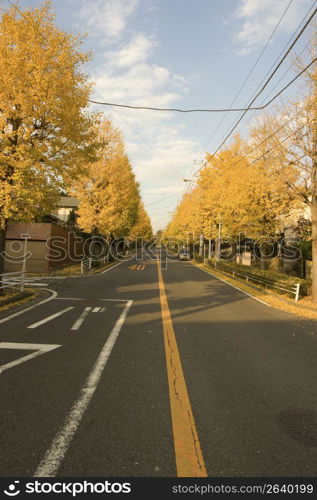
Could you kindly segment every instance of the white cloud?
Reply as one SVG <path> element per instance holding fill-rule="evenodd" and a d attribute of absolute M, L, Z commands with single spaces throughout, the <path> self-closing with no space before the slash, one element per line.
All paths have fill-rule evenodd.
<path fill-rule="evenodd" d="M 174 184 L 176 185 L 171 185 L 162 187 L 145 189 L 142 194 L 176 194 L 180 192 L 180 185 L 178 184 Z M 157 208 L 155 207 L 152 209 L 154 210 Z"/>
<path fill-rule="evenodd" d="M 183 179 L 188 177 L 200 146 L 196 141 L 180 136 L 180 131 L 171 124 L 167 124 L 165 119 L 158 115 L 144 123 L 144 119 L 135 125 L 133 129 L 127 126 L 126 117 L 129 112 L 120 112 L 121 118 L 124 114 L 124 121 L 119 117 L 114 115 L 113 120 L 123 132 L 126 140 L 126 147 L 137 177 L 141 184 L 141 191 L 145 206 L 152 220 L 155 230 L 164 228 L 170 217 L 170 213 L 175 207 L 185 187 Z M 135 131 L 142 133 L 142 140 L 137 141 L 139 138 Z"/>
<path fill-rule="evenodd" d="M 281 1 L 273 0 L 241 0 L 240 4 L 235 13 L 235 17 L 243 21 L 240 29 L 235 35 L 235 39 L 238 44 L 243 46 L 238 52 L 239 55 L 247 55 L 255 48 L 262 44 L 266 43 L 277 24 L 288 4 L 288 0 Z M 278 33 L 291 33 L 295 28 L 300 20 L 305 14 L 306 8 L 309 4 L 308 0 L 298 0 L 291 5 L 278 29 Z"/>
<path fill-rule="evenodd" d="M 147 38 L 141 33 L 134 36 L 132 40 L 117 51 L 113 51 L 106 53 L 111 65 L 122 67 L 131 66 L 137 63 L 144 61 L 148 58 L 150 53 L 153 46 L 153 41 Z"/>
<path fill-rule="evenodd" d="M 91 0 L 85 2 L 79 10 L 78 15 L 91 34 L 98 34 L 102 33 L 103 38 L 113 39 L 117 39 L 124 29 L 130 17 L 133 13 L 139 3 L 139 0 Z"/>
<path fill-rule="evenodd" d="M 95 83 L 95 98 L 102 101 L 141 106 L 164 107 L 173 107 L 182 97 L 188 89 L 188 82 L 183 76 L 175 73 L 169 68 L 152 61 L 157 43 L 153 37 L 140 32 L 135 32 L 128 38 L 128 27 L 124 29 L 139 0 L 126 1 L 133 4 L 130 14 L 123 10 L 124 0 L 102 2 L 95 0 L 91 3 L 95 10 L 94 14 L 83 9 L 80 16 L 86 16 L 86 20 L 93 28 L 95 15 L 97 19 L 97 30 L 111 42 L 111 47 L 98 53 L 98 65 L 92 68 L 92 79 Z M 182 121 L 175 126 L 173 113 L 100 107 L 99 110 L 107 113 L 123 135 L 127 152 L 140 185 L 146 208 L 150 201 L 159 201 L 148 206 L 148 212 L 152 220 L 155 230 L 164 227 L 170 217 L 169 213 L 175 205 L 184 187 L 183 178 L 187 176 L 200 145 L 189 138 L 183 138 Z M 105 4 L 102 8 L 102 15 L 96 11 L 96 7 Z M 170 195 L 172 197 L 162 204 L 159 200 Z"/>
<path fill-rule="evenodd" d="M 123 73 L 118 72 L 111 66 L 105 65 L 104 71 L 96 73 L 94 80 L 96 83 L 96 90 L 102 95 L 107 96 L 107 102 L 112 102 L 127 103 L 135 105 L 143 105 L 159 106 L 166 105 L 175 100 L 179 97 L 177 92 L 181 81 L 177 75 L 173 75 L 167 68 L 144 62 L 131 66 Z M 174 86 L 175 92 L 171 91 Z M 113 57 L 116 57 L 114 53 Z"/>
<path fill-rule="evenodd" d="M 148 202 L 156 201 L 169 195 L 176 194 L 171 199 L 149 205 L 148 210 L 155 230 L 163 228 L 170 217 L 170 212 L 174 207 L 184 188 L 183 178 L 187 177 L 199 149 L 199 144 L 192 140 L 181 136 L 182 130 L 182 123 L 178 123 L 177 129 L 170 121 L 175 116 L 171 113 L 113 108 L 108 111 L 115 125 L 122 131 L 125 141 L 126 149 L 138 180 L 141 184 L 141 191 L 144 198 L 146 210 Z M 109 65 L 105 62 L 104 71 L 97 74 L 94 78 L 99 96 L 108 102 L 128 103 L 135 105 L 166 106 L 175 103 L 187 90 L 187 82 L 182 76 L 172 73 L 168 68 L 144 61 L 124 68 L 113 64 Z M 147 57 L 151 54 L 148 50 Z"/>

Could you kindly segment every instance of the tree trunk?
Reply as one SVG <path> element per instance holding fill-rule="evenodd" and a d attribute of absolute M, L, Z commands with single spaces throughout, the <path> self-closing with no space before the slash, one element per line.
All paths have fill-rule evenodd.
<path fill-rule="evenodd" d="M 1 276 L 4 272 L 4 264 L 5 260 L 4 255 L 5 247 L 6 235 L 6 224 L 4 229 L 0 229 L 0 295 L 4 295 L 4 291 L 2 287 L 2 276 Z"/>
<path fill-rule="evenodd" d="M 310 208 L 311 212 L 312 226 L 312 269 L 311 273 L 312 281 L 312 291 L 311 289 L 312 297 L 312 301 L 317 304 L 317 199 L 313 198 Z"/>

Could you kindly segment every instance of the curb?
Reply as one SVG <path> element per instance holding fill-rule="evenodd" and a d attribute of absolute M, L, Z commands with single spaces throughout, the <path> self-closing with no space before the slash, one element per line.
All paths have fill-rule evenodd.
<path fill-rule="evenodd" d="M 304 305 L 299 304 L 294 301 L 290 302 L 285 297 L 278 295 L 266 290 L 258 288 L 254 285 L 248 283 L 247 286 L 256 292 L 261 292 L 261 294 L 274 298 L 285 304 L 289 305 L 299 310 L 303 309 L 309 311 L 313 312 L 317 314 L 317 309 Z M 216 271 L 220 274 L 225 278 L 229 278 L 233 280 L 237 283 L 237 289 L 238 288 L 245 293 L 248 293 L 238 287 L 239 284 L 243 284 L 245 283 L 234 277 L 227 275 L 227 274 L 216 269 Z M 208 266 L 202 263 L 195 263 L 192 264 L 199 267 L 200 264 L 201 268 L 212 274 L 213 269 L 209 270 Z M 252 295 L 251 289 L 249 295 L 257 300 L 261 300 L 256 297 L 256 295 Z M 265 304 L 271 307 L 275 307 L 267 303 Z M 294 314 L 293 312 L 288 314 Z M 280 311 L 281 309 L 276 308 Z M 216 278 L 218 276 L 214 275 Z"/>
<path fill-rule="evenodd" d="M 36 306 L 39 302 L 40 304 L 43 300 L 47 300 L 52 294 L 52 292 L 47 289 L 42 289 L 37 291 L 37 294 L 35 294 L 34 298 L 23 304 L 18 305 L 14 306 L 13 307 L 0 312 L 0 323 L 1 323 L 5 322 L 7 317 L 11 317 L 11 315 L 20 314 L 21 314 L 26 310 L 31 307 Z"/>
<path fill-rule="evenodd" d="M 10 298 L 4 299 L 5 300 L 0 300 L 0 307 L 17 302 L 24 299 L 25 298 L 35 295 L 35 293 L 31 292 L 22 292 Z"/>
<path fill-rule="evenodd" d="M 64 279 L 79 278 L 95 276 L 101 274 L 102 274 L 114 267 L 120 263 L 121 263 L 128 259 L 123 259 L 117 262 L 115 261 L 109 265 L 104 268 L 100 270 L 99 269 L 94 272 L 82 274 L 57 275 L 55 276 L 30 276 L 31 279 L 45 280 L 54 279 Z"/>

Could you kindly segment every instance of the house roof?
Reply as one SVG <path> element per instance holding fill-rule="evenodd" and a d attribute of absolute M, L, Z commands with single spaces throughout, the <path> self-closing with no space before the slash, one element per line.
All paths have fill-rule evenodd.
<path fill-rule="evenodd" d="M 61 208 L 65 207 L 66 208 L 78 208 L 79 204 L 79 202 L 75 197 L 65 196 L 61 196 L 57 204 L 58 207 Z"/>

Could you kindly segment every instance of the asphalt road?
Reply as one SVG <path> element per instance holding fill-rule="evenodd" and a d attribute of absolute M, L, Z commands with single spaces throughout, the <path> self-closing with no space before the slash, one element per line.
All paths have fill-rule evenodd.
<path fill-rule="evenodd" d="M 66 477 L 117 476 L 176 476 L 186 464 L 186 446 L 190 440 L 186 422 L 178 421 L 177 397 L 181 407 L 187 396 L 191 411 L 189 427 L 197 433 L 194 444 L 200 466 L 210 476 L 317 476 L 317 333 L 316 322 L 303 320 L 270 308 L 186 262 L 171 261 L 162 273 L 164 285 L 159 286 L 158 262 L 146 258 L 141 261 L 124 261 L 104 274 L 50 281 L 50 288 L 58 292 L 56 297 L 0 324 L 0 391 L 1 397 L 0 476 L 56 476 Z M 162 286 L 167 296 L 169 311 L 164 311 Z M 173 378 L 175 374 L 175 393 L 173 397 Z"/>

